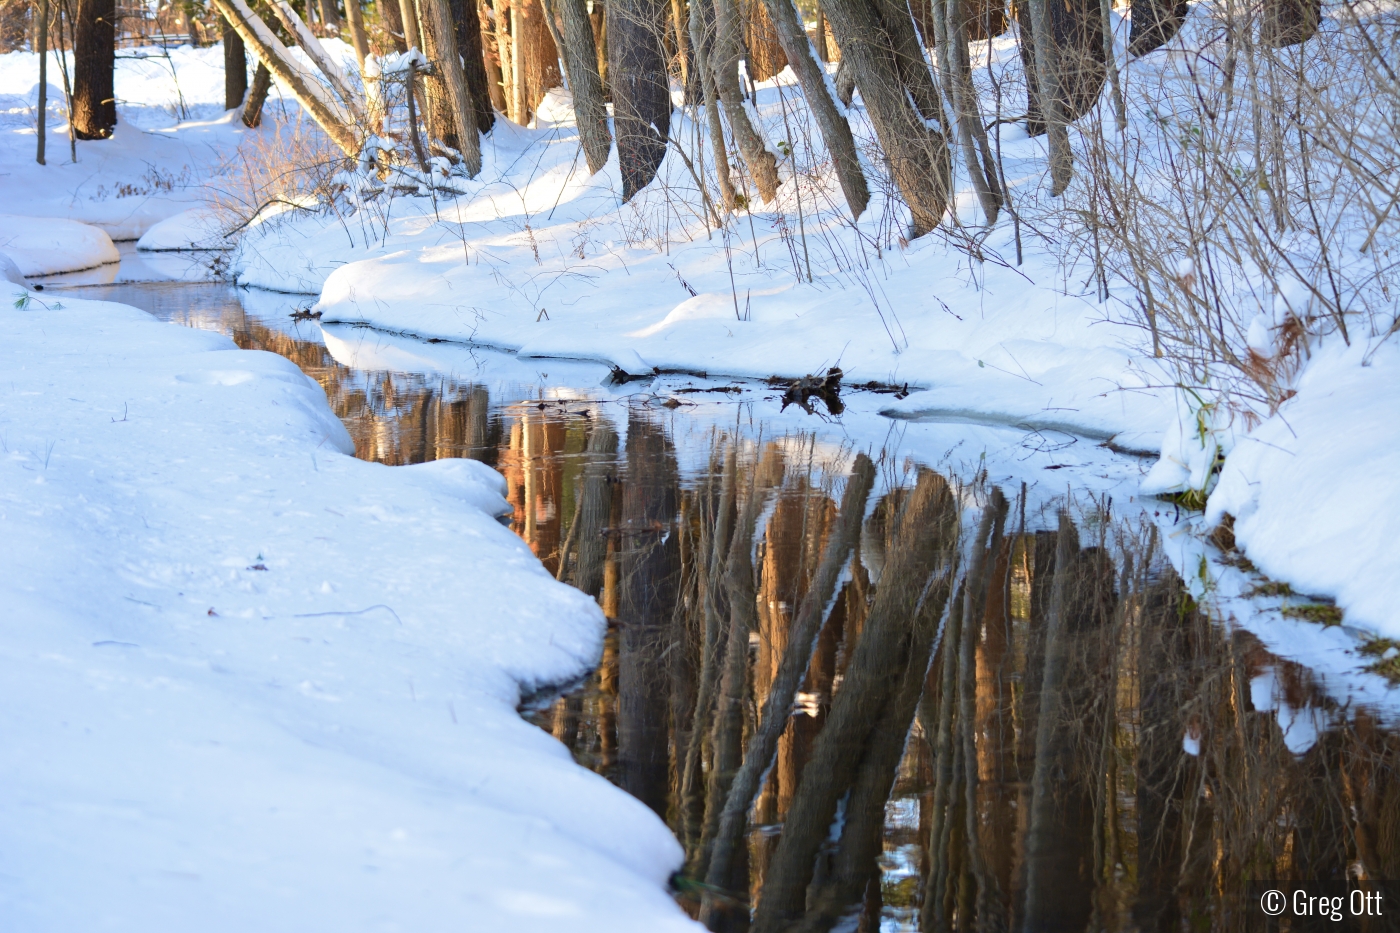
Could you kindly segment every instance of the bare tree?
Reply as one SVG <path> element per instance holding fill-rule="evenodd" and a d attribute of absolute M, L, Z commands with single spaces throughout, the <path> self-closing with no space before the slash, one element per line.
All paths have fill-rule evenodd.
<path fill-rule="evenodd" d="M 1153 51 L 1172 39 L 1180 29 L 1188 10 L 1188 0 L 1131 0 L 1130 13 L 1129 55 L 1140 56 Z"/>
<path fill-rule="evenodd" d="M 225 109 L 230 110 L 242 106 L 248 87 L 247 58 L 243 41 L 234 28 L 221 16 L 225 79 Z"/>
<path fill-rule="evenodd" d="M 493 127 L 495 118 L 485 62 L 483 42 L 477 0 L 450 0 L 453 21 L 456 27 L 457 44 L 462 60 L 467 87 L 477 113 L 477 130 L 483 134 L 488 133 Z"/>

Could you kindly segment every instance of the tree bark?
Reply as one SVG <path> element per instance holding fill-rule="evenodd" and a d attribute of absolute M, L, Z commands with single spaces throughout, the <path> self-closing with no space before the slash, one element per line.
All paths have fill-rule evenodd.
<path fill-rule="evenodd" d="M 713 50 L 713 9 L 707 0 L 689 0 L 689 29 L 694 58 L 703 98 L 707 132 L 713 150 L 716 175 L 725 212 L 733 212 L 736 202 L 735 193 L 729 171 L 728 153 L 719 111 L 718 94 L 709 58 Z"/>
<path fill-rule="evenodd" d="M 1148 54 L 1171 40 L 1179 30 L 1188 11 L 1188 0 L 1131 0 L 1130 11 L 1130 26 L 1128 50 L 1130 56 L 1136 57 Z"/>
<path fill-rule="evenodd" d="M 112 0 L 78 0 L 74 33 L 74 79 L 72 109 L 72 121 L 77 138 L 88 140 L 106 139 L 111 136 L 117 123 L 114 89 L 116 2 Z"/>
<path fill-rule="evenodd" d="M 48 35 L 49 7 L 48 0 L 38 0 L 35 9 L 36 26 L 34 47 L 39 57 L 39 79 L 37 109 L 36 144 L 36 162 L 41 165 L 46 164 L 47 112 L 47 85 Z"/>
<path fill-rule="evenodd" d="M 597 53 L 592 29 L 583 0 L 551 0 L 547 15 L 556 15 L 560 21 L 563 59 L 571 90 L 581 145 L 590 174 L 600 171 L 606 164 L 611 147 L 611 135 L 608 125 L 601 80 L 597 70 Z"/>
<path fill-rule="evenodd" d="M 843 67 L 849 61 L 867 112 L 891 166 L 892 175 L 911 212 L 910 238 L 921 236 L 937 226 L 948 205 L 951 163 L 943 133 L 928 127 L 911 102 L 899 69 L 895 46 L 874 8 L 860 0 L 826 0 L 824 6 L 842 55 Z"/>
<path fill-rule="evenodd" d="M 859 537 L 866 501 L 875 477 L 875 467 L 866 455 L 860 454 L 846 485 L 837 522 L 829 536 L 817 574 L 805 595 L 791 629 L 788 644 L 766 700 L 758 729 L 750 740 L 747 752 L 725 799 L 705 881 L 709 890 L 741 890 L 744 886 L 733 875 L 734 857 L 741 846 L 748 812 L 759 789 L 760 779 L 772 766 L 780 738 L 787 725 L 795 696 L 809 667 L 815 642 L 839 578 Z M 716 907 L 713 898 L 706 896 L 701 914 L 702 923 Z"/>
<path fill-rule="evenodd" d="M 1022 43 L 1031 45 L 1031 58 L 1035 80 L 1028 80 L 1028 95 L 1033 93 L 1037 99 L 1034 108 L 1040 115 L 1048 137 L 1052 191 L 1055 196 L 1062 194 L 1073 177 L 1073 157 L 1068 135 L 1068 119 L 1063 101 L 1060 58 L 1054 38 L 1050 7 L 1058 0 L 1029 0 L 1031 29 L 1023 32 Z"/>
<path fill-rule="evenodd" d="M 560 56 L 545 20 L 545 13 L 541 0 L 515 0 L 516 17 L 514 21 L 518 29 L 516 37 L 521 53 L 522 74 L 518 76 L 521 82 L 525 117 L 522 122 L 527 123 L 532 119 L 549 90 L 562 84 L 559 62 Z"/>
<path fill-rule="evenodd" d="M 860 164 L 848 121 L 837 109 L 831 97 L 824 68 L 812 56 L 812 47 L 791 0 L 765 0 L 770 18 L 789 64 L 798 78 L 804 97 L 816 120 L 824 142 L 833 159 L 838 178 L 854 220 L 859 218 L 869 202 L 868 186 Z M 819 21 L 819 29 L 825 29 L 823 16 Z"/>
<path fill-rule="evenodd" d="M 365 58 L 369 55 L 369 48 L 363 18 L 363 12 L 360 6 L 360 0 L 345 0 L 347 19 L 349 23 L 352 42 L 360 69 L 363 74 Z"/>
<path fill-rule="evenodd" d="M 661 44 L 665 21 L 665 0 L 609 0 L 606 7 L 609 84 L 614 106 L 614 126 L 623 184 L 623 200 L 628 200 L 653 180 L 665 155 L 670 126 L 671 105 L 665 59 Z"/>
<path fill-rule="evenodd" d="M 399 53 L 405 52 L 408 48 L 405 38 L 401 12 L 398 0 L 376 0 L 381 23 L 384 29 L 388 33 L 394 49 Z"/>
<path fill-rule="evenodd" d="M 257 128 L 261 123 L 261 113 L 271 87 L 272 79 L 271 74 L 265 65 L 259 62 L 257 66 L 251 86 L 243 107 L 241 119 L 245 126 L 249 128 Z"/>
<path fill-rule="evenodd" d="M 404 37 L 407 47 L 421 49 L 421 38 L 419 34 L 419 23 L 414 0 L 398 0 L 400 16 L 404 32 Z"/>
<path fill-rule="evenodd" d="M 456 30 L 458 49 L 463 61 L 463 68 L 469 94 L 476 109 L 477 130 L 482 134 L 488 133 L 494 125 L 495 117 L 485 61 L 483 42 L 477 0 L 451 0 L 451 9 Z"/>
<path fill-rule="evenodd" d="M 947 68 L 950 73 L 948 83 L 952 92 L 952 107 L 957 126 L 959 145 L 988 227 L 995 225 L 1002 201 L 995 165 L 982 121 L 978 98 L 972 79 L 969 48 L 968 9 L 965 0 L 946 0 L 947 43 L 946 48 Z"/>
<path fill-rule="evenodd" d="M 746 109 L 738 78 L 738 64 L 741 53 L 741 25 L 734 0 L 713 0 L 716 26 L 714 42 L 710 50 L 709 58 L 718 94 L 736 143 L 762 200 L 767 204 L 775 198 L 778 185 L 775 155 L 767 149 L 761 136 L 753 124 Z"/>
<path fill-rule="evenodd" d="M 768 80 L 782 71 L 790 63 L 767 4 L 758 0 L 734 0 L 743 3 L 742 10 L 745 28 L 746 60 L 749 78 L 755 82 Z"/>
<path fill-rule="evenodd" d="M 225 109 L 230 110 L 242 106 L 248 87 L 247 58 L 243 41 L 227 19 L 221 16 L 225 79 Z"/>
<path fill-rule="evenodd" d="M 318 0 L 318 9 L 324 29 L 331 35 L 338 37 L 341 30 L 340 19 L 334 0 Z"/>
<path fill-rule="evenodd" d="M 433 74 L 424 81 L 428 105 L 430 130 L 446 145 L 460 152 L 467 175 L 474 178 L 481 168 L 480 140 L 477 129 L 477 110 L 468 90 L 456 44 L 456 32 L 446 0 L 419 0 L 421 37 L 425 44 L 423 51 L 434 64 Z"/>
<path fill-rule="evenodd" d="M 219 11 L 234 27 L 270 73 L 289 89 L 317 123 L 347 156 L 357 156 L 360 147 L 358 138 L 353 128 L 353 116 L 328 95 L 315 77 L 307 73 L 265 23 L 249 8 L 244 0 L 213 0 Z"/>
<path fill-rule="evenodd" d="M 906 2 L 899 0 L 872 0 L 875 13 L 882 25 L 894 52 L 899 75 L 924 120 L 944 123 L 944 113 L 938 91 L 933 79 Z M 866 91 L 862 84 L 862 95 Z"/>
<path fill-rule="evenodd" d="M 1282 48 L 1304 42 L 1316 33 L 1321 17 L 1321 0 L 1265 0 L 1260 29 L 1260 38 L 1264 45 L 1276 48 Z"/>

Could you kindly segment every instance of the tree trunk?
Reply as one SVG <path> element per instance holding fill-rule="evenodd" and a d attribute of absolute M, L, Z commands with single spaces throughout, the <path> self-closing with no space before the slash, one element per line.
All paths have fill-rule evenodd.
<path fill-rule="evenodd" d="M 349 23 L 352 43 L 355 49 L 357 60 L 362 74 L 364 67 L 365 60 L 369 53 L 369 48 L 363 18 L 363 12 L 360 5 L 360 0 L 345 0 L 347 19 Z"/>
<path fill-rule="evenodd" d="M 928 127 L 911 102 L 900 73 L 895 46 L 874 8 L 860 0 L 826 0 L 824 5 L 842 56 L 842 66 L 849 65 L 860 88 L 865 107 L 890 164 L 892 175 L 912 213 L 910 238 L 920 236 L 937 226 L 948 205 L 951 164 L 946 142 L 941 132 Z"/>
<path fill-rule="evenodd" d="M 869 202 L 869 193 L 848 121 L 837 109 L 831 97 L 824 68 L 812 58 L 812 48 L 791 0 L 765 0 L 770 18 L 787 59 L 797 76 L 806 101 L 815 118 L 824 141 L 833 159 L 838 178 L 854 220 L 859 218 Z M 819 21 L 819 29 L 824 30 L 824 16 Z"/>
<path fill-rule="evenodd" d="M 114 89 L 116 2 L 112 0 L 78 0 L 74 33 L 74 81 L 72 107 L 72 121 L 77 138 L 88 140 L 106 139 L 111 136 L 117 123 Z"/>
<path fill-rule="evenodd" d="M 1035 100 L 1028 107 L 1028 112 L 1036 112 L 1041 118 L 1048 140 L 1052 186 L 1052 194 L 1057 196 L 1063 193 L 1073 176 L 1073 158 L 1068 136 L 1068 118 L 1063 101 L 1060 58 L 1052 24 L 1051 6 L 1057 6 L 1060 0 L 1028 0 L 1030 8 L 1029 28 L 1022 31 L 1022 47 L 1029 45 L 1034 81 L 1028 79 L 1028 97 L 1034 94 Z"/>
<path fill-rule="evenodd" d="M 338 62 L 333 59 L 310 29 L 286 0 L 270 0 L 270 4 L 287 32 L 326 77 L 328 81 L 357 123 L 362 123 L 363 119 L 356 95 L 350 89 L 349 83 Z"/>
<path fill-rule="evenodd" d="M 400 17 L 404 33 L 404 37 L 407 47 L 421 49 L 421 38 L 419 34 L 419 21 L 414 0 L 398 0 Z"/>
<path fill-rule="evenodd" d="M 757 188 L 760 197 L 766 204 L 775 198 L 779 181 L 776 169 L 776 157 L 768 149 L 744 106 L 744 98 L 738 77 L 738 64 L 742 51 L 741 21 L 734 0 L 713 0 L 716 27 L 714 40 L 708 57 L 713 73 L 718 95 L 740 153 Z"/>
<path fill-rule="evenodd" d="M 397 52 L 402 53 L 407 50 L 400 6 L 397 0 L 376 0 L 381 24 L 384 29 L 389 35 L 392 45 Z"/>
<path fill-rule="evenodd" d="M 906 2 L 899 0 L 872 0 L 873 7 L 894 52 L 899 75 L 924 120 L 944 123 L 944 112 L 938 90 L 934 82 Z M 864 96 L 865 88 L 862 83 L 861 89 Z"/>
<path fill-rule="evenodd" d="M 614 106 L 614 125 L 623 185 L 623 200 L 629 200 L 653 179 L 665 155 L 670 125 L 671 104 L 665 58 L 661 43 L 666 14 L 666 0 L 609 0 L 606 7 L 609 84 Z"/>
<path fill-rule="evenodd" d="M 689 0 L 689 29 L 695 64 L 703 97 L 707 134 L 710 139 L 714 156 L 716 175 L 725 212 L 734 211 L 736 198 L 729 172 L 728 153 L 719 111 L 718 94 L 710 61 L 714 46 L 713 9 L 707 0 Z"/>
<path fill-rule="evenodd" d="M 324 30 L 330 35 L 338 37 L 341 31 L 339 14 L 336 7 L 335 0 L 319 0 L 318 9 Z"/>
<path fill-rule="evenodd" d="M 709 890 L 742 890 L 744 886 L 732 873 L 736 854 L 742 843 L 747 816 L 762 777 L 772 766 L 780 738 L 788 722 L 794 699 L 808 669 L 816 639 L 839 578 L 859 537 L 867 498 L 875 477 L 875 465 L 862 453 L 857 459 L 846 486 L 836 526 L 831 530 L 817 574 L 805 595 L 789 633 L 788 643 L 764 706 L 759 728 L 750 740 L 748 750 L 725 800 L 705 881 Z M 716 908 L 712 898 L 706 897 L 701 918 Z"/>
<path fill-rule="evenodd" d="M 1150 53 L 1172 39 L 1179 30 L 1188 11 L 1188 0 L 1131 0 L 1130 12 L 1129 55 L 1136 57 Z"/>
<path fill-rule="evenodd" d="M 915 489 L 907 496 L 889 540 L 891 544 L 872 608 L 853 651 L 823 731 L 819 735 L 795 797 L 785 819 L 782 837 L 766 872 L 754 923 L 755 933 L 776 933 L 801 917 L 817 851 L 828 833 L 841 796 L 858 781 L 863 757 L 851 751 L 868 747 L 873 731 L 892 702 L 905 698 L 900 674 L 912 664 L 926 668 L 929 643 L 952 584 L 956 560 L 957 508 L 945 479 L 929 470 L 921 470 Z M 906 713 L 911 718 L 919 695 L 915 688 Z M 850 43 L 842 43 L 843 54 L 850 54 Z M 828 13 L 834 14 L 838 4 L 830 3 Z"/>
<path fill-rule="evenodd" d="M 611 138 L 600 77 L 597 70 L 597 51 L 584 0 L 551 0 L 548 15 L 557 15 L 561 25 L 562 53 L 573 99 L 580 140 L 590 174 L 600 171 L 606 164 L 611 147 Z"/>
<path fill-rule="evenodd" d="M 225 109 L 230 110 L 242 106 L 248 87 L 247 58 L 243 41 L 234 28 L 221 16 L 225 77 Z"/>
<path fill-rule="evenodd" d="M 480 134 L 488 133 L 494 125 L 495 117 L 485 61 L 480 19 L 476 0 L 451 0 L 451 9 L 456 31 L 458 49 L 463 61 L 464 74 L 469 94 L 476 109 L 476 124 Z"/>
<path fill-rule="evenodd" d="M 525 118 L 522 122 L 529 123 L 549 90 L 562 84 L 559 63 L 559 53 L 545 21 L 545 15 L 541 0 L 516 0 L 515 7 L 517 14 L 514 23 L 520 28 L 515 41 L 520 42 L 522 73 L 519 77 L 522 85 Z"/>
<path fill-rule="evenodd" d="M 353 128 L 353 116 L 328 95 L 316 78 L 306 72 L 261 18 L 251 11 L 244 0 L 213 0 L 219 11 L 237 30 L 247 46 L 252 48 L 262 64 L 290 91 L 337 146 L 348 156 L 355 157 L 359 151 L 359 140 Z"/>
<path fill-rule="evenodd" d="M 959 145 L 988 227 L 995 225 L 1002 201 L 995 165 L 982 121 L 978 98 L 972 79 L 968 41 L 968 8 L 964 0 L 946 0 L 946 18 L 947 40 L 945 55 L 949 86 L 952 92 L 952 108 L 956 122 Z"/>
<path fill-rule="evenodd" d="M 262 110 L 271 87 L 272 79 L 271 74 L 265 65 L 259 62 L 257 66 L 251 86 L 243 107 L 241 118 L 244 125 L 251 129 L 260 126 Z"/>
<path fill-rule="evenodd" d="M 481 169 L 480 141 L 477 129 L 477 109 L 470 96 L 456 45 L 456 31 L 451 19 L 447 0 L 419 0 L 421 37 L 425 44 L 424 53 L 434 65 L 433 73 L 425 81 L 430 131 L 446 145 L 460 152 L 468 177 L 475 177 Z"/>
<path fill-rule="evenodd" d="M 788 64 L 789 60 L 771 15 L 771 11 L 762 0 L 742 0 L 742 10 L 745 29 L 745 40 L 747 52 L 746 61 L 749 78 L 754 82 L 765 81 L 780 73 Z"/>
<path fill-rule="evenodd" d="M 34 13 L 36 21 L 34 48 L 39 57 L 39 79 L 37 109 L 36 142 L 36 162 L 41 165 L 46 164 L 47 112 L 47 85 L 48 35 L 49 7 L 48 0 L 38 0 Z"/>
<path fill-rule="evenodd" d="M 1265 0 L 1260 29 L 1260 40 L 1268 47 L 1281 48 L 1302 43 L 1316 33 L 1321 17 L 1321 0 Z"/>

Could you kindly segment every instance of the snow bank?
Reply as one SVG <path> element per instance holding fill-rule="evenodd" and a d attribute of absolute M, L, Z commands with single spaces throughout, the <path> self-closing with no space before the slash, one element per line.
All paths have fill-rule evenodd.
<path fill-rule="evenodd" d="M 1227 513 L 1235 516 L 1235 538 L 1254 564 L 1271 577 L 1289 582 L 1296 591 L 1334 596 L 1350 625 L 1371 627 L 1386 635 L 1400 638 L 1400 551 L 1394 544 L 1400 536 L 1400 348 L 1392 341 L 1378 347 L 1365 366 L 1366 349 L 1360 345 L 1346 348 L 1338 339 L 1315 356 L 1301 375 L 1297 395 L 1282 405 L 1278 413 L 1237 442 L 1227 458 L 1207 507 L 1206 522 L 1217 523 Z"/>
<path fill-rule="evenodd" d="M 31 295 L 23 309 L 0 300 L 0 368 L 8 374 L 0 412 L 6 455 L 0 459 L 0 700 L 9 712 L 0 725 L 1 912 L 12 928 L 30 930 L 693 930 L 663 887 L 682 854 L 662 822 L 635 799 L 575 765 L 562 746 L 514 712 L 522 688 L 576 678 L 599 654 L 604 622 L 594 602 L 551 579 L 523 543 L 493 518 L 506 509 L 498 474 L 464 459 L 393 469 L 355 460 L 320 387 L 280 356 L 239 350 L 224 336 L 163 324 L 121 305 Z"/>
<path fill-rule="evenodd" d="M 156 224 L 137 241 L 138 249 L 148 251 L 221 250 L 230 248 L 230 244 L 223 236 L 223 221 L 215 211 L 205 208 L 192 208 Z"/>
<path fill-rule="evenodd" d="M 68 220 L 17 216 L 12 214 L 0 214 L 0 248 L 12 259 L 23 275 L 34 276 L 81 270 L 118 261 L 119 254 L 110 237 L 102 230 L 93 226 Z"/>

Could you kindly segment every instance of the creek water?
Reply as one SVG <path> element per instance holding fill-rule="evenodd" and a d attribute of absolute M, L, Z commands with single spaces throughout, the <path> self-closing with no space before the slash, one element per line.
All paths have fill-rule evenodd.
<path fill-rule="evenodd" d="M 678 901 L 717 930 L 1243 930 L 1263 928 L 1248 883 L 1260 879 L 1367 881 L 1400 875 L 1400 736 L 1387 716 L 1334 695 L 1310 668 L 1274 655 L 1250 631 L 1212 617 L 1165 558 L 1166 505 L 1133 499 L 1143 463 L 1076 436 L 945 418 L 897 421 L 880 415 L 882 395 L 847 391 L 841 417 L 782 406 L 779 387 L 674 374 L 613 386 L 600 363 L 538 359 L 290 317 L 309 298 L 244 291 L 201 279 L 199 259 L 127 256 L 121 268 L 50 281 L 55 292 L 131 303 L 167 321 L 224 332 L 241 346 L 285 355 L 320 383 L 363 458 L 396 465 L 444 457 L 479 458 L 508 478 L 513 526 L 551 572 L 597 597 L 610 623 L 601 665 L 585 681 L 527 701 L 521 713 L 564 743 L 578 760 L 654 808 L 687 849 L 687 865 L 674 881 Z M 140 282 L 158 262 L 160 274 L 197 281 Z"/>

